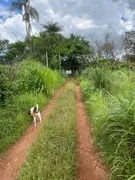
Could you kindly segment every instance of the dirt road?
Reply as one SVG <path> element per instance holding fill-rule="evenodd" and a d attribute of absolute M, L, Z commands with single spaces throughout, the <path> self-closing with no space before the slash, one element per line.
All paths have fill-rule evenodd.
<path fill-rule="evenodd" d="M 76 159 L 77 165 L 76 180 L 107 180 L 108 178 L 107 171 L 104 165 L 103 165 L 99 156 L 93 145 L 93 139 L 92 137 L 90 127 L 89 129 L 88 119 L 85 112 L 85 107 L 83 103 L 82 102 L 82 95 L 79 87 L 77 83 L 77 81 L 75 81 L 76 86 L 76 90 L 77 116 L 77 140 Z M 5 154 L 1 160 L 0 158 L 0 180 L 15 180 L 18 176 L 19 169 L 23 164 L 28 150 L 30 146 L 33 142 L 37 134 L 40 127 L 40 124 L 38 124 L 37 128 L 34 128 L 34 125 L 32 124 L 20 139 L 11 147 L 9 149 Z M 63 87 L 59 89 L 59 90 L 55 96 L 45 108 L 42 113 L 42 117 L 44 120 L 48 116 L 49 112 L 53 110 L 54 106 L 54 104 L 63 90 L 64 86 Z M 71 78 L 69 81 L 72 80 Z"/>
<path fill-rule="evenodd" d="M 101 160 L 93 144 L 93 140 L 91 130 L 89 127 L 88 120 L 88 116 L 87 118 L 85 107 L 83 103 L 82 102 L 82 96 L 81 91 L 79 87 L 76 82 L 77 105 L 77 158 L 77 170 L 76 179 L 79 180 L 107 180 L 108 178 L 107 170 L 101 161 Z"/>

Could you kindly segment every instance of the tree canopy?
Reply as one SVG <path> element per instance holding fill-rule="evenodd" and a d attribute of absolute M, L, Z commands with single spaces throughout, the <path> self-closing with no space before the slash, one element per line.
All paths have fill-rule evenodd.
<path fill-rule="evenodd" d="M 43 24 L 43 27 L 48 34 L 55 34 L 60 32 L 63 31 L 63 26 L 59 25 L 59 23 L 57 22 L 50 21 L 48 22 L 46 23 L 48 24 Z"/>
<path fill-rule="evenodd" d="M 30 56 L 35 59 L 39 61 L 40 61 L 46 65 L 46 53 L 47 51 L 49 62 L 49 67 L 53 69 L 57 69 L 61 68 L 66 70 L 70 69 L 73 73 L 86 67 L 93 56 L 93 51 L 91 46 L 90 45 L 89 41 L 85 40 L 86 39 L 78 35 L 72 34 L 68 37 L 65 37 L 59 33 L 56 33 L 56 31 L 54 31 L 48 35 L 48 31 L 44 31 L 40 32 L 39 36 L 32 36 L 31 39 L 31 46 L 29 49 L 29 43 L 27 39 L 23 42 L 19 41 L 8 45 L 7 51 L 5 52 L 3 58 L 3 59 L 7 60 L 2 62 L 13 63 L 16 61 L 20 61 Z"/>

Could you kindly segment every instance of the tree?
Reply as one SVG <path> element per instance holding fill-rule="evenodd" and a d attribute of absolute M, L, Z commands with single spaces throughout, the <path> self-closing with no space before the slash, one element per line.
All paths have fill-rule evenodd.
<path fill-rule="evenodd" d="M 102 49 L 101 46 L 102 48 L 102 43 L 100 41 L 96 40 L 95 43 L 96 46 L 95 49 L 97 53 L 98 57 L 101 57 L 102 53 Z"/>
<path fill-rule="evenodd" d="M 39 19 L 39 15 L 36 9 L 31 6 L 30 5 L 30 0 L 18 0 L 13 2 L 12 2 L 11 6 L 11 10 L 13 10 L 17 9 L 23 12 L 23 21 L 25 21 L 26 29 L 26 34 L 28 39 L 30 39 L 31 35 L 31 29 L 30 16 L 33 20 L 34 19 L 38 21 Z"/>
<path fill-rule="evenodd" d="M 69 38 L 65 38 L 56 48 L 56 50 L 57 54 L 61 54 L 62 58 L 62 66 L 64 69 L 71 70 L 73 74 L 77 71 L 84 69 L 88 64 L 93 55 L 93 51 L 88 41 L 87 41 L 82 37 L 77 35 L 71 34 Z"/>
<path fill-rule="evenodd" d="M 43 28 L 46 30 L 41 34 L 44 34 L 45 39 L 46 39 L 45 43 L 49 45 L 48 50 L 50 51 L 47 51 L 48 55 L 52 58 L 50 59 L 49 57 L 50 65 L 52 65 L 54 64 L 54 58 L 56 61 L 55 52 L 55 48 L 59 42 L 61 42 L 63 38 L 64 37 L 60 34 L 58 33 L 61 31 L 63 31 L 63 27 L 58 24 L 60 23 L 56 22 L 50 21 L 48 23 L 43 25 Z M 53 60 L 53 64 L 52 62 Z"/>
<path fill-rule="evenodd" d="M 47 32 L 43 31 L 45 32 L 40 32 L 40 36 L 38 37 L 32 36 L 32 42 L 34 39 L 35 45 L 35 49 L 34 58 L 39 60 L 40 61 L 45 64 L 46 63 L 46 59 L 45 54 L 46 56 L 46 50 L 48 53 L 49 63 L 49 67 L 55 69 L 61 69 L 61 65 L 63 69 L 70 69 L 74 72 L 80 69 L 80 70 L 85 68 L 88 64 L 88 63 L 93 57 L 93 50 L 88 41 L 86 41 L 83 37 L 79 36 L 73 34 L 68 38 L 63 37 L 61 34 L 56 34 L 54 37 L 53 35 L 47 36 Z"/>
<path fill-rule="evenodd" d="M 110 39 L 110 35 L 108 34 L 106 34 L 105 37 L 105 41 L 102 46 L 101 49 L 103 53 L 103 57 L 106 58 L 110 59 L 115 57 L 114 53 L 115 47 L 115 46 L 114 42 Z"/>
<path fill-rule="evenodd" d="M 135 55 L 135 31 L 131 31 L 129 32 L 125 32 L 125 33 L 122 37 L 122 43 L 123 49 L 125 56 L 129 57 L 127 56 L 131 55 Z"/>
<path fill-rule="evenodd" d="M 111 35 L 107 33 L 106 35 L 105 33 L 105 38 L 103 42 L 99 41 L 96 40 L 95 43 L 95 47 L 98 57 L 101 58 L 114 59 L 115 57 L 115 44 L 113 40 L 111 40 L 110 36 Z"/>
<path fill-rule="evenodd" d="M 4 53 L 4 50 L 5 52 L 8 46 L 9 42 L 8 40 L 1 40 L 0 38 L 0 54 L 3 53 Z"/>
<path fill-rule="evenodd" d="M 63 27 L 58 24 L 60 23 L 56 22 L 50 21 L 48 23 L 43 25 L 43 27 L 45 30 L 49 35 L 52 34 L 56 34 L 62 31 L 63 31 Z"/>
<path fill-rule="evenodd" d="M 125 34 L 121 37 L 122 43 L 123 60 L 127 60 L 125 61 L 129 60 L 131 62 L 135 62 L 135 31 L 131 31 L 129 32 L 125 32 Z"/>
<path fill-rule="evenodd" d="M 47 51 L 49 62 L 49 67 L 55 69 L 58 67 L 56 65 L 55 67 L 56 61 L 57 56 L 56 47 L 63 41 L 61 40 L 65 38 L 60 35 L 62 34 L 56 34 L 55 36 L 53 35 L 48 36 L 48 33 L 44 31 L 42 32 L 40 32 L 40 36 L 36 37 L 37 36 L 32 36 L 31 38 L 31 42 L 32 46 L 31 49 L 33 50 L 32 55 L 32 57 L 40 61 L 45 64 L 46 64 L 46 53 Z"/>
<path fill-rule="evenodd" d="M 27 56 L 25 45 L 25 42 L 17 41 L 17 42 L 9 44 L 8 46 L 7 53 L 6 51 L 4 57 L 6 62 L 11 63 L 13 63 L 15 61 L 20 61 L 26 58 Z"/>
<path fill-rule="evenodd" d="M 1 40 L 0 38 L 0 63 L 3 63 L 1 64 L 5 63 L 4 53 L 7 52 L 8 47 L 9 43 L 9 41 L 7 40 Z"/>

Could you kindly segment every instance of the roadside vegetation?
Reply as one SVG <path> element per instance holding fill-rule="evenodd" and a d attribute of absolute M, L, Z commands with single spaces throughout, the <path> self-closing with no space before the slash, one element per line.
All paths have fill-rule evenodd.
<path fill-rule="evenodd" d="M 40 63 L 32 60 L 25 60 L 20 63 L 16 63 L 13 65 L 1 65 L 0 68 L 0 110 L 1 117 L 0 120 L 0 153 L 10 144 L 14 142 L 24 131 L 32 121 L 32 118 L 27 115 L 29 108 L 35 106 L 38 102 L 40 110 L 48 102 L 49 98 L 55 94 L 55 90 L 59 88 L 61 84 L 65 82 L 65 78 L 62 77 L 57 71 L 53 71 L 47 68 Z"/>
<path fill-rule="evenodd" d="M 30 20 L 35 19 L 38 23 L 40 19 L 39 12 L 31 6 L 31 0 L 13 0 L 9 6 L 10 11 L 3 16 L 3 23 L 6 22 L 5 16 L 12 19 L 11 11 L 20 15 L 26 26 L 26 37 L 23 39 L 18 32 L 12 32 L 10 38 L 12 41 L 0 38 L 0 128 L 0 153 L 2 154 L 7 147 L 14 142 L 21 136 L 33 119 L 27 115 L 27 110 L 38 103 L 41 111 L 44 105 L 48 103 L 49 99 L 53 96 L 58 88 L 65 82 L 66 76 L 64 71 L 69 70 L 76 76 L 81 73 L 79 80 L 83 93 L 89 117 L 93 127 L 93 133 L 95 138 L 95 142 L 100 151 L 103 158 L 111 170 L 111 180 L 131 180 L 135 179 L 135 120 L 135 52 L 135 31 L 129 31 L 124 33 L 116 39 L 113 34 L 105 33 L 99 41 L 92 35 L 90 41 L 80 35 L 71 33 L 67 38 L 62 31 L 68 32 L 59 22 L 43 22 L 43 26 L 38 35 L 32 35 L 33 24 Z M 44 124 L 36 141 L 30 151 L 25 164 L 21 171 L 20 180 L 35 180 L 39 179 L 56 180 L 74 180 L 74 170 L 75 130 L 75 89 L 73 84 L 70 84 L 62 94 L 53 112 Z M 7 34 L 8 38 L 11 34 Z"/>
<path fill-rule="evenodd" d="M 75 146 L 76 132 L 75 128 L 76 124 L 76 106 L 75 85 L 71 82 L 67 84 L 67 85 L 55 105 L 54 110 L 50 114 L 48 118 L 44 121 L 37 137 L 34 143 L 31 147 L 29 151 L 24 165 L 21 170 L 19 180 L 33 180 L 42 179 L 53 180 L 51 179 L 58 180 L 73 180 L 75 176 Z"/>
<path fill-rule="evenodd" d="M 119 70 L 111 70 L 107 68 L 101 68 L 98 67 L 94 68 L 89 68 L 85 70 L 79 78 L 80 85 L 82 89 L 86 105 L 90 123 L 92 123 L 93 130 L 93 134 L 95 139 L 95 142 L 100 151 L 102 156 L 107 164 L 110 168 L 110 176 L 112 180 L 131 180 L 135 179 L 135 161 L 134 157 L 135 149 L 135 92 L 135 72 L 130 70 L 123 69 Z"/>

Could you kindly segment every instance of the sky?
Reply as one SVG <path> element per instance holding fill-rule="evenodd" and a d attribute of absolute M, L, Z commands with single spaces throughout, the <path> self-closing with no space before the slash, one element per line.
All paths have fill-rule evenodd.
<path fill-rule="evenodd" d="M 102 40 L 106 33 L 110 33 L 111 37 L 116 39 L 123 33 L 127 31 L 135 30 L 135 0 L 31 0 L 31 6 L 35 7 L 39 13 L 40 17 L 39 24 L 34 20 L 31 21 L 32 27 L 32 34 L 38 35 L 39 31 L 43 30 L 42 25 L 47 23 L 48 21 L 52 21 L 57 22 L 64 27 L 63 35 L 68 36 L 72 33 L 79 34 L 88 39 L 93 40 Z M 19 11 L 11 12 L 9 9 L 12 0 L 0 0 L 0 39 L 9 39 L 11 43 L 18 40 L 22 41 L 25 37 L 26 32 L 25 31 L 25 24 L 22 20 L 22 15 Z M 126 22 L 121 19 L 122 17 L 128 20 Z"/>

